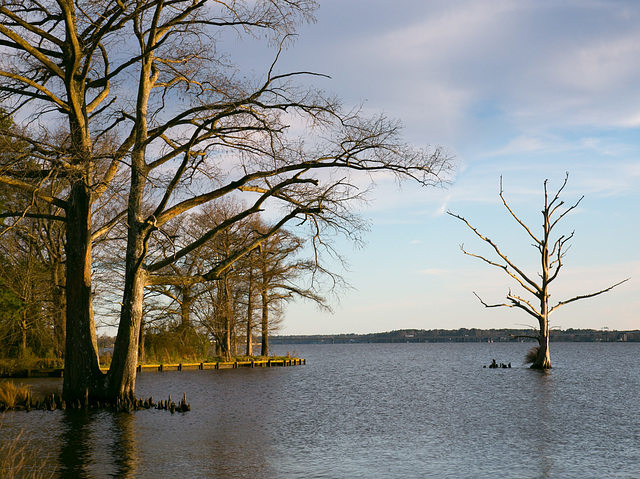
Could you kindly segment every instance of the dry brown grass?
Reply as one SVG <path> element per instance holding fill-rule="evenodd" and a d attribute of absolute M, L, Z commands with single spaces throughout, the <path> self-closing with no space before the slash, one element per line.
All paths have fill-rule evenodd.
<path fill-rule="evenodd" d="M 22 432 L 12 440 L 5 441 L 0 439 L 0 476 L 4 479 L 49 479 L 54 477 L 54 471 L 46 471 L 45 464 L 37 455 L 36 451 L 29 449 L 29 443 L 22 438 Z"/>
<path fill-rule="evenodd" d="M 0 405 L 3 405 L 7 409 L 12 409 L 18 406 L 25 405 L 29 398 L 30 392 L 29 388 L 26 386 L 18 386 L 12 381 L 4 381 L 0 383 Z"/>
<path fill-rule="evenodd" d="M 525 364 L 529 364 L 533 363 L 536 359 L 538 354 L 539 348 L 539 346 L 533 346 L 527 353 L 525 357 Z"/>

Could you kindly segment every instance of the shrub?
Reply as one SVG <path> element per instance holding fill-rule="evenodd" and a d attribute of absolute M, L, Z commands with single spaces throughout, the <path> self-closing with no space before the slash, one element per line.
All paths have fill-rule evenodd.
<path fill-rule="evenodd" d="M 14 409 L 16 406 L 25 405 L 29 398 L 30 392 L 28 386 L 17 386 L 13 381 L 5 381 L 0 384 L 0 405 L 3 405 L 7 409 Z"/>
<path fill-rule="evenodd" d="M 534 347 L 530 349 L 527 353 L 525 357 L 525 364 L 529 364 L 533 363 L 536 359 L 538 354 L 539 348 L 539 346 L 534 346 Z"/>

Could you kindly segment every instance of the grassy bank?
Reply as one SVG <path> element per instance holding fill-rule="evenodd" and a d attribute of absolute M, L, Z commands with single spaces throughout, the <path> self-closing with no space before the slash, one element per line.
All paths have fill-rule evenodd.
<path fill-rule="evenodd" d="M 25 377 L 27 370 L 64 368 L 64 363 L 62 359 L 29 357 L 27 358 L 8 358 L 0 359 L 0 377 L 4 378 L 17 377 Z"/>
<path fill-rule="evenodd" d="M 13 378 L 26 377 L 28 371 L 34 370 L 60 369 L 64 368 L 64 361 L 60 359 L 28 357 L 29 358 L 20 358 L 0 359 L 0 378 Z M 211 363 L 222 362 L 228 361 L 224 357 L 218 356 L 206 356 L 193 354 L 181 355 L 174 352 L 165 351 L 161 354 L 147 355 L 144 361 L 138 363 L 142 365 L 157 364 Z M 250 361 L 279 360 L 297 358 L 295 350 L 283 356 L 251 356 L 241 355 L 232 357 L 231 362 L 235 361 L 242 362 Z M 100 364 L 102 368 L 108 368 L 111 363 L 111 356 L 105 354 L 100 357 Z"/>

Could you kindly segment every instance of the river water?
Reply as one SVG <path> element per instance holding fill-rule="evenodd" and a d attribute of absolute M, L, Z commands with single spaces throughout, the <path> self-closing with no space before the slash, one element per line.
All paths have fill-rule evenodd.
<path fill-rule="evenodd" d="M 530 343 L 429 344 L 375 344 L 295 345 L 297 355 L 307 359 L 307 365 L 293 367 L 146 373 L 138 375 L 137 396 L 164 400 L 169 393 L 178 401 L 185 391 L 193 410 L 185 414 L 151 410 L 130 414 L 70 411 L 7 413 L 0 422 L 0 440 L 8 440 L 22 429 L 22 438 L 62 478 L 335 478 L 640 478 L 640 343 L 551 343 L 553 370 L 547 373 L 532 371 L 521 363 Z M 482 368 L 493 360 L 513 364 L 511 369 Z M 60 388 L 59 380 L 41 380 L 35 387 Z"/>

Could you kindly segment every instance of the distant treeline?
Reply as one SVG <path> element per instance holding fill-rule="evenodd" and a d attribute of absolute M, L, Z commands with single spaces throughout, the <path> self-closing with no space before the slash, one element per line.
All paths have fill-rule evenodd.
<path fill-rule="evenodd" d="M 274 344 L 371 343 L 405 343 L 428 342 L 497 342 L 520 341 L 534 341 L 534 339 L 525 337 L 535 334 L 530 330 L 467 329 L 463 328 L 456 330 L 419 330 L 409 329 L 378 333 L 360 334 L 312 335 L 288 335 L 272 336 L 270 340 Z M 550 336 L 551 341 L 560 342 L 640 342 L 640 330 L 624 331 L 581 329 L 554 330 Z"/>

